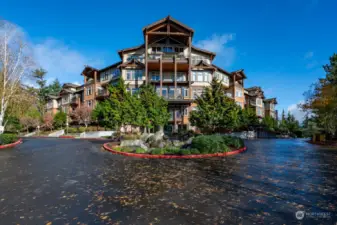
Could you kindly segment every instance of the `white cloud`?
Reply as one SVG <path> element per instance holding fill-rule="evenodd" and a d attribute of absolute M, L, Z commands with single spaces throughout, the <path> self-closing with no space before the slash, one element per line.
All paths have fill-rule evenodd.
<path fill-rule="evenodd" d="M 38 66 L 41 67 L 47 71 L 47 81 L 50 82 L 57 78 L 59 79 L 61 83 L 67 82 L 71 82 L 81 80 L 81 76 L 80 74 L 86 64 L 92 65 L 93 64 L 97 64 L 97 60 L 96 62 L 87 57 L 82 53 L 74 49 L 60 41 L 53 38 L 49 38 L 40 43 L 33 45 L 34 57 Z"/>
<path fill-rule="evenodd" d="M 287 111 L 291 113 L 300 123 L 304 120 L 305 114 L 306 113 L 302 111 L 298 106 L 298 104 L 301 104 L 305 102 L 303 101 L 301 101 L 296 104 L 292 104 L 289 106 L 288 107 Z"/>
<path fill-rule="evenodd" d="M 313 57 L 314 55 L 315 54 L 311 51 L 307 52 L 306 52 L 304 56 L 304 59 L 309 59 Z"/>
<path fill-rule="evenodd" d="M 223 66 L 228 66 L 232 65 L 233 62 L 235 57 L 235 48 L 231 47 L 228 46 L 228 42 L 234 40 L 235 36 L 235 34 L 224 34 L 220 35 L 216 34 L 213 34 L 210 38 L 196 42 L 196 46 L 209 51 L 215 52 L 217 55 L 216 60 L 220 61 Z"/>

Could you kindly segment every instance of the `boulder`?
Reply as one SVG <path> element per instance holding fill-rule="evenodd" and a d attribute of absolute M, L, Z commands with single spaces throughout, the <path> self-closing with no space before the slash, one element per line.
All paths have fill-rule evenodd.
<path fill-rule="evenodd" d="M 190 137 L 187 141 L 186 140 L 184 144 L 191 145 L 192 143 L 193 137 Z"/>
<path fill-rule="evenodd" d="M 143 142 L 147 143 L 149 140 L 154 134 L 152 133 L 143 133 L 140 138 Z"/>
<path fill-rule="evenodd" d="M 140 147 L 147 151 L 148 149 L 148 148 L 142 140 L 122 140 L 120 146 L 122 147 L 126 146 L 131 147 Z"/>

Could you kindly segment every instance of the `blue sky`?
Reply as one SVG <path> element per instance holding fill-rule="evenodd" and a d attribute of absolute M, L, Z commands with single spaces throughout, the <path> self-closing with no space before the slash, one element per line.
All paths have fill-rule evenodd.
<path fill-rule="evenodd" d="M 245 82 L 246 87 L 258 85 L 263 88 L 267 97 L 277 97 L 279 103 L 278 108 L 292 111 L 299 118 L 301 114 L 296 108 L 296 104 L 303 100 L 303 94 L 318 77 L 325 76 L 321 66 L 327 62 L 330 55 L 337 51 L 337 29 L 335 28 L 337 20 L 337 1 L 329 0 L 298 0 L 214 1 L 151 1 L 58 1 L 54 3 L 48 1 L 4 0 L 0 9 L 0 16 L 18 25 L 23 29 L 35 53 L 37 63 L 48 70 L 49 81 L 57 77 L 63 82 L 84 82 L 80 73 L 86 63 L 100 68 L 115 62 L 119 59 L 116 50 L 137 45 L 143 42 L 142 28 L 146 25 L 164 17 L 170 15 L 191 27 L 195 30 L 194 44 L 217 52 L 215 63 L 230 71 L 243 68 L 248 78 Z"/>

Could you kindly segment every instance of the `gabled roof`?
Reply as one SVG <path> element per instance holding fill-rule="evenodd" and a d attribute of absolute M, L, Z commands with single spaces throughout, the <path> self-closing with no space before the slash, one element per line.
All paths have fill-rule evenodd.
<path fill-rule="evenodd" d="M 168 16 L 162 19 L 148 25 L 143 28 L 143 33 L 147 32 L 145 31 L 152 28 L 153 28 L 153 27 L 162 23 L 170 22 L 174 23 L 179 26 L 191 32 L 193 36 L 194 31 L 193 29 L 184 24 L 173 18 L 169 15 Z"/>
<path fill-rule="evenodd" d="M 216 53 L 209 51 L 196 47 L 192 45 L 192 47 L 191 45 L 192 50 L 199 52 L 200 52 L 213 56 L 212 59 L 216 56 Z"/>
<path fill-rule="evenodd" d="M 75 84 L 71 83 L 64 83 L 62 87 L 63 88 L 69 87 L 76 88 L 80 86 L 80 85 Z"/>
<path fill-rule="evenodd" d="M 241 70 L 238 70 L 231 72 L 233 75 L 240 75 L 238 76 L 242 79 L 246 79 L 247 77 L 244 72 L 244 69 L 239 69 Z"/>
<path fill-rule="evenodd" d="M 118 51 L 118 53 L 120 57 L 121 59 L 123 54 L 125 52 L 135 51 L 145 47 L 145 46 L 146 45 L 143 44 L 133 47 L 122 49 Z"/>
<path fill-rule="evenodd" d="M 131 60 L 121 64 L 117 67 L 119 67 L 123 68 L 129 66 L 137 67 L 141 67 L 144 68 L 145 66 L 146 65 L 142 63 L 135 59 L 131 59 Z"/>
<path fill-rule="evenodd" d="M 230 75 L 232 74 L 227 71 L 219 67 L 214 64 L 211 65 L 221 72 L 228 75 Z"/>
<path fill-rule="evenodd" d="M 264 93 L 261 87 L 257 86 L 254 86 L 252 87 L 244 89 L 248 91 L 248 94 L 247 95 L 254 97 L 260 97 L 264 99 L 265 97 L 264 98 Z"/>
<path fill-rule="evenodd" d="M 122 61 L 118 61 L 120 62 L 115 63 L 104 68 L 99 70 L 99 72 L 101 72 L 108 69 L 112 68 L 117 67 L 122 63 Z"/>
<path fill-rule="evenodd" d="M 264 102 L 270 102 L 268 103 L 278 104 L 277 101 L 277 99 L 275 98 L 268 98 L 270 99 L 265 99 Z"/>
<path fill-rule="evenodd" d="M 211 69 L 216 70 L 214 69 L 216 68 L 211 65 L 207 63 L 203 60 L 200 60 L 198 64 L 193 65 L 192 68 L 200 68 L 207 69 Z"/>

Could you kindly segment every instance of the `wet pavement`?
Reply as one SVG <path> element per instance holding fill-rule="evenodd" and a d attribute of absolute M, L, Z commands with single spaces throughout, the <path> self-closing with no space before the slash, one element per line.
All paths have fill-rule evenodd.
<path fill-rule="evenodd" d="M 337 151 L 324 149 L 309 144 L 301 140 L 259 140 L 246 142 L 248 149 L 245 153 L 225 158 L 209 159 L 136 159 L 112 154 L 101 149 L 102 141 L 50 139 L 26 139 L 24 143 L 12 149 L 0 150 L 0 224 L 153 224 L 309 224 L 335 224 L 337 220 Z M 299 220 L 294 216 L 297 211 L 305 211 L 304 220 Z"/>

